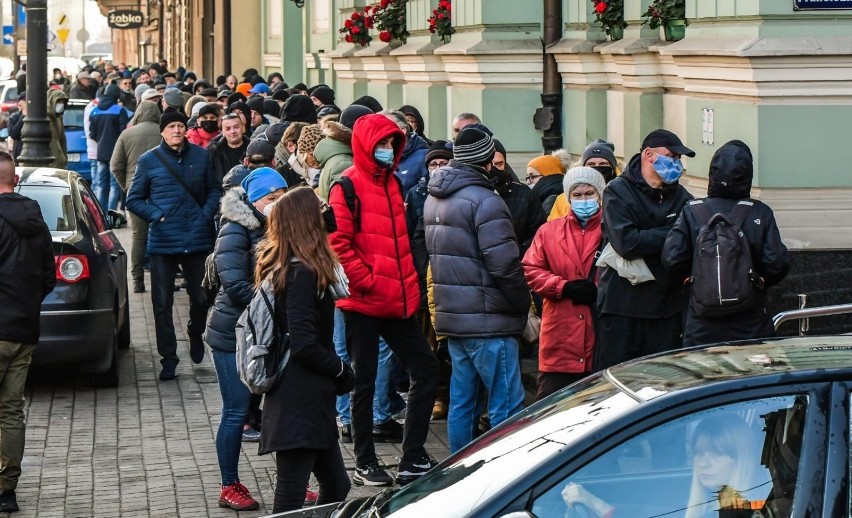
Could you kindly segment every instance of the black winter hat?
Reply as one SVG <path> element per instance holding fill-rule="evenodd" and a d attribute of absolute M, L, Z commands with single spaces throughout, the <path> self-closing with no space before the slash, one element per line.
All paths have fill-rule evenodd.
<path fill-rule="evenodd" d="M 242 93 L 238 92 L 234 92 L 229 95 L 226 102 L 227 106 L 231 106 L 233 103 L 241 101 L 244 102 L 248 99 Z"/>
<path fill-rule="evenodd" d="M 283 135 L 285 131 L 289 125 L 289 123 L 285 121 L 286 122 L 281 122 L 268 126 L 265 132 L 266 139 L 274 145 L 276 145 L 281 142 Z"/>
<path fill-rule="evenodd" d="M 286 89 L 282 88 L 274 91 L 271 98 L 276 101 L 286 101 L 290 97 L 290 93 Z"/>
<path fill-rule="evenodd" d="M 217 96 L 217 91 L 213 88 L 202 88 L 198 93 L 198 95 L 200 95 L 204 97 L 211 97 L 216 98 Z"/>
<path fill-rule="evenodd" d="M 442 158 L 448 160 L 453 159 L 453 143 L 445 140 L 436 140 L 429 149 L 425 157 L 425 163 L 428 167 L 429 162 L 437 158 Z"/>
<path fill-rule="evenodd" d="M 186 126 L 188 120 L 186 116 L 181 112 L 175 109 L 167 108 L 163 113 L 160 118 L 160 132 L 162 133 L 168 125 L 174 122 L 180 122 Z"/>
<path fill-rule="evenodd" d="M 247 147 L 245 156 L 252 162 L 260 164 L 261 163 L 266 163 L 270 161 L 274 158 L 276 149 L 275 144 L 263 139 L 258 138 L 251 140 Z M 257 154 L 261 159 L 254 161 L 250 160 Z"/>
<path fill-rule="evenodd" d="M 192 79 L 193 81 L 197 81 L 197 77 L 195 73 L 193 72 L 186 72 L 183 76 L 183 80 L 185 81 L 189 79 Z"/>
<path fill-rule="evenodd" d="M 246 103 L 250 109 L 257 112 L 262 114 L 264 110 L 264 97 L 257 95 L 251 95 L 246 102 Z"/>
<path fill-rule="evenodd" d="M 586 147 L 583 152 L 581 158 L 581 165 L 585 165 L 588 160 L 592 158 L 602 158 L 608 161 L 613 168 L 617 168 L 617 161 L 614 152 L 615 147 L 614 144 L 601 139 L 597 139 Z"/>
<path fill-rule="evenodd" d="M 503 144 L 497 139 L 493 139 L 495 147 L 495 152 L 499 152 L 503 155 L 504 159 L 507 158 L 507 153 L 505 148 Z"/>
<path fill-rule="evenodd" d="M 249 68 L 244 71 L 242 75 L 243 79 L 247 81 L 248 80 L 252 77 L 257 75 L 259 71 L 253 68 Z"/>
<path fill-rule="evenodd" d="M 198 117 L 211 114 L 218 117 L 219 112 L 222 107 L 216 103 L 207 103 L 202 107 L 201 107 L 198 113 Z"/>
<path fill-rule="evenodd" d="M 227 113 L 232 113 L 235 111 L 240 111 L 244 115 L 247 127 L 251 125 L 251 110 L 245 102 L 241 101 L 237 101 L 229 105 L 228 108 Z"/>
<path fill-rule="evenodd" d="M 280 107 L 278 102 L 273 99 L 269 98 L 265 98 L 263 101 L 263 109 L 262 114 L 272 116 L 277 118 L 280 112 Z"/>
<path fill-rule="evenodd" d="M 453 157 L 460 162 L 471 165 L 483 165 L 491 162 L 495 152 L 495 147 L 492 137 L 487 133 L 477 128 L 465 127 L 457 136 L 454 142 L 453 149 Z"/>
<path fill-rule="evenodd" d="M 353 104 L 344 109 L 340 116 L 339 122 L 344 126 L 351 130 L 352 130 L 356 121 L 361 117 L 373 113 L 368 107 L 358 104 Z"/>
<path fill-rule="evenodd" d="M 369 95 L 365 95 L 355 100 L 352 104 L 357 104 L 369 108 L 373 113 L 377 113 L 382 112 L 383 108 L 379 101 Z"/>
<path fill-rule="evenodd" d="M 722 146 L 712 157 L 709 170 L 708 197 L 714 197 L 732 199 L 740 199 L 749 198 L 753 179 L 753 158 L 749 147 L 740 140 L 732 140 Z"/>
<path fill-rule="evenodd" d="M 310 124 L 317 124 L 316 107 L 308 96 L 298 94 L 289 97 L 281 109 L 281 119 L 291 122 L 304 122 Z"/>
<path fill-rule="evenodd" d="M 311 92 L 311 96 L 316 98 L 324 105 L 330 105 L 334 104 L 335 95 L 333 90 L 327 86 L 322 85 L 316 88 Z"/>

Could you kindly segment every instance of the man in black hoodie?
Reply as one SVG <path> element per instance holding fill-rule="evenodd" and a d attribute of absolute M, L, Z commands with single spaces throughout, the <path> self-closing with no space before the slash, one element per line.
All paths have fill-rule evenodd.
<path fill-rule="evenodd" d="M 46 295 L 52 291 L 56 283 L 54 259 L 50 233 L 43 219 L 39 206 L 35 201 L 14 192 L 17 182 L 14 160 L 7 152 L 0 152 L 0 306 L 3 310 L 0 314 L 0 368 L 5 373 L 0 380 L 0 512 L 18 511 L 15 490 L 20 474 L 25 442 L 24 401 L 24 388 L 32 355 L 40 334 L 39 320 L 41 304 Z"/>
<path fill-rule="evenodd" d="M 118 103 L 120 88 L 112 82 L 106 87 L 102 96 L 98 98 L 97 106 L 92 110 L 89 120 L 89 137 L 97 142 L 97 159 L 98 163 L 97 174 L 93 181 L 92 187 L 101 206 L 104 211 L 117 209 L 119 200 L 122 192 L 115 178 L 110 171 L 110 162 L 119 136 L 126 127 L 130 119 L 127 110 Z"/>
<path fill-rule="evenodd" d="M 683 171 L 681 156 L 695 157 L 695 152 L 685 146 L 675 134 L 661 128 L 651 132 L 643 141 L 640 152 L 631 159 L 626 171 L 608 184 L 603 195 L 604 238 L 618 255 L 628 260 L 643 260 L 655 279 L 634 285 L 612 268 L 606 267 L 601 270 L 598 301 L 599 317 L 594 365 L 595 370 L 602 370 L 627 360 L 653 353 L 675 349 L 681 346 L 682 314 L 686 302 L 681 283 L 670 281 L 661 259 L 663 245 L 682 208 L 693 197 L 677 182 Z"/>
<path fill-rule="evenodd" d="M 749 244 L 749 251 L 753 266 L 761 281 L 755 289 L 756 301 L 752 308 L 719 318 L 710 318 L 698 316 L 692 303 L 688 306 L 683 341 L 684 347 L 718 342 L 768 337 L 774 334 L 772 319 L 766 308 L 766 288 L 780 282 L 786 275 L 789 265 L 787 249 L 783 243 L 771 208 L 759 201 L 749 199 L 753 176 L 753 164 L 751 151 L 745 143 L 735 140 L 727 143 L 715 153 L 710 164 L 708 198 L 687 203 L 666 239 L 662 254 L 662 261 L 672 274 L 672 282 L 681 283 L 691 275 L 694 250 L 699 231 L 706 222 L 698 218 L 694 206 L 699 203 L 705 205 L 709 214 L 721 213 L 730 216 L 741 201 L 748 207 L 740 226 Z"/>

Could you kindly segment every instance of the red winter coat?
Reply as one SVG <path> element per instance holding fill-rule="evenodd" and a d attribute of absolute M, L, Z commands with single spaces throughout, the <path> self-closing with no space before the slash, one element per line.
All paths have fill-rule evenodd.
<path fill-rule="evenodd" d="M 354 165 L 341 174 L 351 178 L 360 206 L 360 229 L 355 231 L 353 215 L 345 201 L 342 187 L 335 185 L 330 192 L 329 202 L 336 217 L 337 229 L 329 238 L 332 247 L 339 257 L 350 283 L 350 296 L 337 302 L 337 308 L 379 318 L 409 318 L 419 309 L 419 288 L 408 236 L 403 197 L 399 182 L 392 178 L 405 146 L 405 136 L 395 123 L 383 115 L 376 114 L 362 117 L 356 123 L 353 130 L 352 143 Z M 394 135 L 394 164 L 389 168 L 382 167 L 373 157 L 377 142 Z"/>
<path fill-rule="evenodd" d="M 539 371 L 544 372 L 571 373 L 590 372 L 595 340 L 593 319 L 590 307 L 585 305 L 576 305 L 569 299 L 562 299 L 563 286 L 569 281 L 587 279 L 601 242 L 601 217 L 599 212 L 588 221 L 585 230 L 581 227 L 574 214 L 545 223 L 538 231 L 522 262 L 526 279 L 531 289 L 544 298 L 539 347 Z"/>

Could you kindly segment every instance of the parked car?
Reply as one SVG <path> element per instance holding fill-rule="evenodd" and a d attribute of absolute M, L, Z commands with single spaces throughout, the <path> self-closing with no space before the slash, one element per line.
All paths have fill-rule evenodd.
<path fill-rule="evenodd" d="M 63 122 L 65 131 L 67 146 L 67 161 L 66 168 L 76 172 L 91 184 L 91 165 L 87 151 L 87 137 L 84 130 L 84 111 L 89 101 L 78 99 L 69 99 L 63 113 Z"/>
<path fill-rule="evenodd" d="M 507 517 L 517 518 L 580 516 L 593 517 L 827 517 L 850 516 L 849 476 L 850 398 L 852 394 L 852 336 L 800 337 L 740 344 L 725 344 L 670 352 L 628 362 L 585 379 L 529 407 L 454 454 L 418 480 L 402 488 L 349 502 L 334 512 L 332 506 L 311 509 L 315 516 L 358 517 Z M 280 516 L 298 516 L 298 511 Z"/>
<path fill-rule="evenodd" d="M 13 79 L 0 81 L 0 113 L 5 121 L 8 117 L 18 111 L 17 98 L 18 98 L 17 81 Z"/>
<path fill-rule="evenodd" d="M 18 167 L 15 172 L 21 177 L 16 191 L 37 201 L 52 235 L 56 267 L 57 285 L 43 302 L 41 310 L 41 337 L 33 356 L 33 364 L 78 363 L 83 371 L 94 373 L 98 384 L 114 387 L 118 384 L 118 350 L 130 346 L 130 327 L 126 252 L 110 228 L 96 198 L 86 183 L 74 172 L 60 169 Z"/>

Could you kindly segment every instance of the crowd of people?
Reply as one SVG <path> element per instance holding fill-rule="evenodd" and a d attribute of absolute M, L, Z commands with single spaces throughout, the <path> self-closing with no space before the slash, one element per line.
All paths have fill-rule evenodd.
<path fill-rule="evenodd" d="M 357 463 L 350 483 L 373 486 L 405 485 L 438 464 L 424 448 L 431 420 L 446 419 L 451 451 L 458 451 L 479 434 L 481 413 L 493 427 L 524 408 L 520 363 L 521 353 L 538 350 L 537 400 L 592 373 L 633 358 L 690 345 L 767 336 L 773 332 L 766 308 L 766 288 L 782 281 L 788 269 L 787 254 L 770 208 L 750 197 L 754 161 L 746 144 L 735 140 L 721 147 L 710 162 L 708 198 L 696 201 L 678 181 L 685 168 L 680 158 L 696 156 L 675 134 L 661 128 L 650 133 L 624 167 L 617 159 L 614 145 L 601 139 L 591 142 L 576 160 L 563 150 L 533 158 L 520 176 L 514 172 L 506 146 L 475 113 L 460 113 L 447 131 L 451 139 L 429 138 L 425 119 L 414 105 L 389 110 L 367 95 L 340 109 L 329 85 L 288 85 L 279 72 L 263 77 L 255 69 L 206 81 L 179 67 L 173 72 L 164 61 L 134 70 L 121 64 L 80 72 L 73 84 L 58 71 L 49 88 L 89 101 L 86 116 L 93 191 L 117 225 L 129 216 L 132 233 L 131 269 L 134 293 L 146 292 L 144 273 L 148 268 L 162 381 L 174 380 L 180 357 L 172 315 L 174 291 L 184 286 L 190 298 L 189 357 L 199 364 L 210 348 L 224 404 L 216 440 L 222 483 L 218 504 L 240 511 L 259 506 L 238 476 L 240 442 L 259 440 L 261 453 L 275 453 L 278 467 L 274 512 L 298 508 L 306 501 L 330 502 L 345 498 L 350 488 L 337 441 L 353 442 Z M 745 200 L 748 212 L 738 220 L 753 274 L 754 295 L 722 318 L 698 309 L 690 295 L 697 241 L 709 227 L 705 212 L 728 214 Z M 240 381 L 236 365 L 235 323 L 265 279 L 274 285 L 277 318 L 289 333 L 292 358 L 278 385 L 259 400 Z M 378 462 L 375 441 L 401 442 L 403 454 L 394 478 Z M 327 290 L 340 281 L 348 284 L 349 296 L 335 301 Z M 312 471 L 319 482 L 319 495 L 305 489 Z"/>

